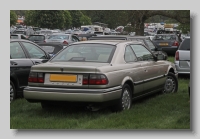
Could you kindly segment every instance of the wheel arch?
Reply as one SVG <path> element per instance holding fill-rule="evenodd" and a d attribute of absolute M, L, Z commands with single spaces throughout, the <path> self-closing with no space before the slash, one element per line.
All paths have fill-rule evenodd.
<path fill-rule="evenodd" d="M 131 77 L 126 76 L 123 80 L 121 84 L 123 87 L 124 84 L 128 84 L 130 86 L 131 90 L 132 97 L 133 97 L 134 89 L 134 85 L 133 81 Z"/>

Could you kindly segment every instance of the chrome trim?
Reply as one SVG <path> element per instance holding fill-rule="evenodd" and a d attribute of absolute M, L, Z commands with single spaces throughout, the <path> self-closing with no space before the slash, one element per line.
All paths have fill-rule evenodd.
<path fill-rule="evenodd" d="M 163 75 L 162 75 L 155 77 L 144 80 L 135 82 L 133 83 L 136 85 L 146 82 L 148 82 L 152 80 L 158 79 L 166 76 L 167 74 Z"/>
<path fill-rule="evenodd" d="M 119 90 L 123 88 L 121 86 L 111 87 L 113 88 L 101 89 L 78 89 L 62 88 L 55 88 L 39 87 L 34 87 L 26 86 L 28 87 L 24 88 L 24 90 L 29 91 L 40 91 L 49 92 L 53 92 L 57 91 L 55 92 L 71 93 L 77 93 L 75 92 L 84 93 L 103 93 Z"/>
<path fill-rule="evenodd" d="M 160 78 L 164 77 L 164 75 L 160 75 L 162 76 L 159 76 L 151 78 L 144 80 L 144 82 L 146 82 Z"/>

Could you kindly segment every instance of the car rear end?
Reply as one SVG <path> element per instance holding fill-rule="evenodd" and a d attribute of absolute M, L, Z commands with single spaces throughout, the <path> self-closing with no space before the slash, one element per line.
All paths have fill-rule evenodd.
<path fill-rule="evenodd" d="M 48 43 L 62 43 L 67 45 L 70 44 L 71 40 L 70 42 L 70 35 L 66 34 L 53 34 L 55 35 L 51 35 L 47 38 L 49 39 L 44 40 Z"/>
<path fill-rule="evenodd" d="M 188 37 L 184 39 L 179 48 L 176 52 L 175 57 L 175 65 L 177 70 L 179 74 L 190 74 L 190 37 Z"/>
<path fill-rule="evenodd" d="M 73 47 L 68 47 L 64 49 L 50 61 L 44 64 L 37 65 L 32 67 L 31 70 L 28 81 L 29 81 L 28 86 L 24 90 L 24 98 L 31 102 L 57 101 L 66 102 L 78 102 L 97 103 L 106 102 L 110 101 L 114 99 L 119 99 L 121 95 L 121 89 L 120 85 L 116 86 L 109 82 L 109 74 L 106 72 L 104 72 L 100 69 L 106 69 L 110 67 L 110 62 L 113 56 L 116 46 L 109 46 L 98 44 L 93 45 L 85 44 L 83 48 L 81 44 L 81 46 Z M 98 53 L 95 53 L 89 50 L 94 50 L 95 48 Z M 82 55 L 79 55 L 81 51 Z"/>
<path fill-rule="evenodd" d="M 160 35 L 156 35 L 153 39 L 153 42 L 157 47 L 159 51 L 164 51 L 168 54 L 170 54 L 174 55 L 177 50 L 179 46 L 179 40 L 178 42 L 177 38 L 175 34 L 158 34 Z"/>

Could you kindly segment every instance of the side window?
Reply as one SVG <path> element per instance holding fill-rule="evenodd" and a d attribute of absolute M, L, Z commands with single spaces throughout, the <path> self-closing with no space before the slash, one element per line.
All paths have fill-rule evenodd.
<path fill-rule="evenodd" d="M 130 62 L 137 61 L 137 59 L 133 51 L 130 46 L 127 46 L 125 50 L 124 58 L 126 62 Z"/>
<path fill-rule="evenodd" d="M 135 53 L 137 57 L 137 58 L 139 61 L 143 61 L 154 60 L 154 58 L 152 54 L 150 54 L 152 53 L 148 51 L 150 50 L 147 50 L 144 46 L 140 45 L 133 45 L 132 43 L 131 47 Z"/>
<path fill-rule="evenodd" d="M 76 42 L 80 41 L 79 40 L 77 37 L 73 36 L 72 37 L 72 41 Z"/>
<path fill-rule="evenodd" d="M 11 42 L 10 45 L 10 55 L 11 59 L 26 59 L 25 53 L 24 52 L 22 48 L 18 42 Z"/>
<path fill-rule="evenodd" d="M 22 35 L 21 34 L 21 39 L 26 39 L 26 37 Z"/>
<path fill-rule="evenodd" d="M 46 54 L 45 56 L 45 52 L 44 52 L 39 48 L 37 46 L 27 42 L 22 42 L 22 43 L 28 52 L 31 58 L 42 59 L 47 59 Z"/>

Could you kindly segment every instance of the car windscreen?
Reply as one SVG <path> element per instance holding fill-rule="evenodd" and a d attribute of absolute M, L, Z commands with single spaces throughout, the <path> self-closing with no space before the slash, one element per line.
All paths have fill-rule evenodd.
<path fill-rule="evenodd" d="M 179 48 L 179 50 L 190 50 L 190 39 L 184 39 L 184 40 L 181 44 Z"/>
<path fill-rule="evenodd" d="M 18 39 L 18 35 L 11 35 L 11 39 Z"/>
<path fill-rule="evenodd" d="M 52 35 L 47 39 L 61 39 L 62 40 L 67 39 L 68 41 L 69 37 L 68 35 Z"/>
<path fill-rule="evenodd" d="M 30 36 L 29 39 L 31 41 L 41 41 L 45 40 L 45 36 L 39 35 L 32 35 L 34 36 Z"/>
<path fill-rule="evenodd" d="M 107 63 L 109 63 L 111 60 L 113 56 L 114 52 L 116 48 L 117 47 L 113 45 L 103 44 L 75 44 L 77 45 L 72 45 L 66 48 L 62 51 L 50 61 L 53 62 L 81 62 L 79 61 L 90 62 Z"/>

